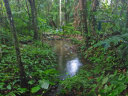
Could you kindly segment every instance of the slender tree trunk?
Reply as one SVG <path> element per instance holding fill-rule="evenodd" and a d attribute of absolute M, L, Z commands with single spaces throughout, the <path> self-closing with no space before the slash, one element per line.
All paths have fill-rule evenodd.
<path fill-rule="evenodd" d="M 34 33 L 34 39 L 37 40 L 38 38 L 38 34 L 37 21 L 37 16 L 35 4 L 35 0 L 28 0 L 30 4 L 31 8 L 32 22 L 32 26 Z"/>
<path fill-rule="evenodd" d="M 3 8 L 3 4 L 1 0 L 0 3 L 0 18 L 3 14 L 2 10 Z"/>
<path fill-rule="evenodd" d="M 126 24 L 126 28 L 128 28 L 128 0 L 127 2 L 127 10 L 126 17 L 127 15 L 126 20 L 127 18 Z"/>
<path fill-rule="evenodd" d="M 60 0 L 59 4 L 60 2 L 59 14 L 60 12 L 59 16 L 60 14 L 60 27 L 62 24 L 62 9 L 61 11 L 62 7 L 62 4 L 61 0 Z"/>
<path fill-rule="evenodd" d="M 29 1 L 25 0 L 27 11 L 27 13 L 29 17 L 29 20 L 31 18 L 29 9 L 28 2 Z"/>
<path fill-rule="evenodd" d="M 79 26 L 81 26 L 81 22 L 82 20 L 81 20 L 82 18 L 81 18 L 82 16 L 79 16 L 79 9 L 80 11 L 82 10 L 82 8 L 80 8 L 80 2 L 81 2 L 81 0 L 77 1 L 74 2 L 74 22 L 73 22 L 73 25 L 75 27 L 75 29 L 78 29 L 81 30 L 81 36 L 83 32 L 82 32 L 82 30 L 81 30 L 82 28 L 79 28 Z M 82 13 L 82 12 L 81 12 Z M 82 14 L 81 15 L 82 15 Z"/>
<path fill-rule="evenodd" d="M 18 65 L 19 63 L 19 71 L 21 83 L 21 87 L 23 87 L 27 86 L 26 83 L 27 85 L 26 75 L 25 74 L 24 67 L 21 61 L 21 57 L 20 53 L 19 44 L 17 36 L 17 34 L 14 23 L 11 11 L 10 6 L 8 0 L 3 0 L 5 4 L 6 9 L 9 21 L 10 21 L 10 25 L 11 31 L 13 35 L 15 48 L 16 52 L 17 60 Z"/>
<path fill-rule="evenodd" d="M 3 16 L 2 18 L 3 14 L 3 10 L 2 12 L 3 6 L 3 4 L 1 0 L 0 3 L 0 27 L 1 29 L 4 22 L 3 21 Z M 0 43 L 2 43 L 2 31 L 0 31 L 0 37 L 1 35 Z M 1 48 L 0 50 L 0 56 L 2 53 Z M 1 55 L 0 58 L 2 57 Z"/>
<path fill-rule="evenodd" d="M 66 6 L 68 2 L 67 0 L 64 1 L 65 5 L 65 11 L 64 9 L 65 13 L 65 26 L 68 22 L 68 15 Z"/>
<path fill-rule="evenodd" d="M 93 0 L 91 14 L 91 23 L 92 35 L 96 36 L 96 27 L 94 27 L 98 24 L 96 24 L 96 20 L 95 15 L 94 15 L 97 10 L 97 7 L 99 3 L 98 0 Z"/>
<path fill-rule="evenodd" d="M 89 41 L 88 43 L 89 37 L 88 36 L 88 32 L 87 19 L 87 10 L 86 9 L 87 5 L 85 4 L 87 4 L 87 0 L 80 0 L 79 4 L 80 2 L 80 7 L 82 19 L 83 30 L 83 34 L 86 39 L 85 38 L 86 48 L 90 47 L 89 46 Z"/>
<path fill-rule="evenodd" d="M 30 26 L 31 22 L 31 18 L 30 11 L 28 3 L 28 0 L 25 0 L 26 8 L 27 10 L 26 11 L 28 15 L 29 19 L 29 22 L 27 22 L 28 26 L 28 29 L 30 32 L 31 28 L 31 24 Z"/>

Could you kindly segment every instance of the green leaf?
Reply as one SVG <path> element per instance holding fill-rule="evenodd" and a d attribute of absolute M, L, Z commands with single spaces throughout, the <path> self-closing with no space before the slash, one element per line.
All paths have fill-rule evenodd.
<path fill-rule="evenodd" d="M 1 45 L 1 47 L 8 47 L 5 45 Z"/>
<path fill-rule="evenodd" d="M 0 83 L 0 89 L 2 89 L 5 83 Z"/>
<path fill-rule="evenodd" d="M 38 85 L 34 87 L 31 89 L 32 94 L 33 93 L 35 93 L 39 91 L 40 90 L 40 86 Z"/>
<path fill-rule="evenodd" d="M 31 85 L 35 83 L 35 81 L 33 80 L 32 80 L 27 83 Z"/>
<path fill-rule="evenodd" d="M 18 88 L 18 91 L 21 93 L 25 93 L 27 90 L 27 88 Z"/>
<path fill-rule="evenodd" d="M 7 89 L 11 90 L 11 85 L 9 85 L 8 84 Z"/>
<path fill-rule="evenodd" d="M 10 93 L 5 96 L 17 96 L 12 92 L 10 92 Z"/>
<path fill-rule="evenodd" d="M 41 88 L 46 89 L 48 89 L 49 85 L 49 81 L 47 80 L 41 80 L 39 81 Z"/>
<path fill-rule="evenodd" d="M 103 79 L 102 84 L 104 85 L 106 82 L 107 84 L 108 78 L 109 77 L 107 77 Z"/>
<path fill-rule="evenodd" d="M 107 92 L 109 87 L 107 86 L 109 85 L 105 85 L 104 88 L 104 92 L 106 93 Z"/>

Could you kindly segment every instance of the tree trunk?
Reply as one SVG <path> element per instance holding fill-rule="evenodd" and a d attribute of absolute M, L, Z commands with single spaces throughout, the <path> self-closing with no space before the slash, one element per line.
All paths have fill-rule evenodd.
<path fill-rule="evenodd" d="M 31 9 L 32 21 L 32 26 L 34 33 L 34 39 L 37 40 L 38 38 L 38 34 L 37 21 L 37 16 L 35 4 L 35 0 L 28 0 L 30 4 Z"/>
<path fill-rule="evenodd" d="M 60 28 L 62 24 L 62 9 L 61 11 L 62 7 L 62 3 L 61 0 L 60 0 L 59 4 L 60 3 L 59 5 L 60 9 L 59 7 L 59 12 L 60 14 L 59 13 L 60 17 Z"/>
<path fill-rule="evenodd" d="M 15 48 L 16 52 L 17 60 L 18 65 L 19 63 L 19 71 L 21 83 L 21 87 L 23 87 L 27 86 L 26 83 L 27 85 L 26 75 L 25 74 L 24 67 L 21 61 L 21 57 L 20 53 L 19 44 L 17 36 L 17 34 L 14 23 L 11 11 L 10 6 L 8 0 L 3 0 L 5 4 L 6 9 L 9 21 L 10 21 L 10 25 L 11 31 L 13 35 Z"/>
<path fill-rule="evenodd" d="M 87 2 L 86 0 L 79 0 L 80 6 L 81 15 L 82 19 L 82 23 L 83 27 L 82 25 L 83 29 L 83 34 L 86 39 L 85 40 L 86 46 L 86 50 L 89 46 L 89 44 L 88 40 L 89 42 L 88 32 L 87 19 L 87 9 L 86 11 L 87 4 L 86 6 Z"/>
<path fill-rule="evenodd" d="M 66 7 L 67 3 L 70 3 L 66 0 L 64 1 L 65 5 L 65 9 L 64 7 L 65 11 L 64 9 L 65 13 L 65 26 L 68 22 L 68 17 L 67 8 Z"/>
<path fill-rule="evenodd" d="M 2 8 L 3 10 L 3 4 L 1 0 L 0 2 L 0 17 L 4 16 L 3 15 Z"/>
<path fill-rule="evenodd" d="M 99 4 L 98 0 L 93 0 L 91 12 L 91 23 L 92 35 L 96 36 L 96 27 L 94 27 L 98 24 L 96 24 L 96 20 L 95 15 L 94 15 L 97 9 L 98 4 Z"/>
<path fill-rule="evenodd" d="M 29 19 L 29 22 L 26 23 L 28 24 L 28 29 L 30 33 L 30 30 L 31 30 L 31 25 L 30 25 L 31 24 L 31 14 L 30 14 L 30 8 L 29 8 L 28 0 L 25 0 L 26 8 L 25 10 L 26 10 L 26 12 L 27 12 Z M 27 9 L 27 10 L 26 10 Z"/>
<path fill-rule="evenodd" d="M 127 18 L 126 24 L 126 28 L 128 28 L 128 0 L 127 2 L 127 10 L 126 17 L 127 15 L 126 20 Z"/>
<path fill-rule="evenodd" d="M 29 20 L 31 18 L 29 9 L 28 2 L 29 1 L 25 0 L 27 11 L 27 13 L 29 17 Z"/>

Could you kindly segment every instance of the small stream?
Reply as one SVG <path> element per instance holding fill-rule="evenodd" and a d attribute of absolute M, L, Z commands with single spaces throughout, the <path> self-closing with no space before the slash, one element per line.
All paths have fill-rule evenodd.
<path fill-rule="evenodd" d="M 69 41 L 65 40 L 47 40 L 46 42 L 52 46 L 54 50 L 57 55 L 57 62 L 58 60 L 57 70 L 59 71 L 60 75 L 60 80 L 63 80 L 69 77 L 71 77 L 75 75 L 77 75 L 75 74 L 79 71 L 80 67 L 84 64 L 82 64 L 80 59 L 76 51 L 76 47 Z M 50 89 L 52 90 L 45 96 L 56 96 L 56 93 L 59 93 L 61 90 L 62 89 L 61 85 L 56 85 L 58 86 L 54 89 Z"/>
<path fill-rule="evenodd" d="M 70 41 L 62 40 L 50 40 L 46 42 L 50 43 L 51 47 L 52 45 L 57 55 L 58 63 L 57 69 L 61 75 L 60 74 L 60 79 L 63 80 L 68 77 L 72 77 L 73 76 L 77 73 L 79 69 L 82 65 L 82 64 L 77 53 L 74 51 L 74 47 L 73 43 L 72 45 Z"/>

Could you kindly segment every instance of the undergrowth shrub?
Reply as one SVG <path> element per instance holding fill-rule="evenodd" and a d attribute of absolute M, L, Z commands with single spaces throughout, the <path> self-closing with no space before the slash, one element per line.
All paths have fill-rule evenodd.
<path fill-rule="evenodd" d="M 12 40 L 13 42 L 11 32 L 8 30 L 10 29 L 0 28 L 0 44 L 12 45 L 12 43 L 13 45 Z"/>
<path fill-rule="evenodd" d="M 63 27 L 63 32 L 64 30 L 63 34 L 68 35 L 74 35 L 81 34 L 81 32 L 76 30 L 75 29 L 72 23 L 70 23 L 64 26 Z"/>
<path fill-rule="evenodd" d="M 84 69 L 84 68 L 80 70 L 80 71 L 76 76 L 69 78 L 68 78 L 61 83 L 63 87 L 61 94 L 60 92 L 61 96 L 69 95 L 70 94 L 72 96 L 125 96 L 127 93 L 128 81 L 127 83 L 128 79 L 128 70 L 127 72 L 125 71 L 121 71 L 123 72 L 116 70 L 110 73 L 105 74 L 107 73 L 103 70 L 99 69 L 101 71 L 97 73 L 96 74 L 94 70 L 98 70 L 94 68 L 96 67 L 92 68 L 91 70 L 87 70 L 87 68 Z"/>
<path fill-rule="evenodd" d="M 127 59 L 127 38 L 127 34 L 125 34 L 123 35 L 113 36 L 103 41 L 98 42 L 97 44 L 93 45 L 87 50 L 85 52 L 85 47 L 84 45 L 80 47 L 82 53 L 85 59 L 89 60 L 92 64 L 86 64 L 85 62 L 84 66 L 76 76 L 69 78 L 65 79 L 62 83 L 63 88 L 61 93 L 59 93 L 63 95 L 62 96 L 68 95 L 75 96 L 126 96 L 128 95 L 127 91 L 128 87 L 128 69 L 127 64 L 128 66 Z M 92 67 L 89 67 L 90 66 Z"/>
<path fill-rule="evenodd" d="M 25 44 L 26 44 L 33 41 L 33 40 L 32 36 L 20 36 L 19 38 L 19 42 Z"/>
<path fill-rule="evenodd" d="M 0 62 L 0 82 L 0 96 L 16 96 L 20 95 L 20 96 L 24 93 L 29 92 L 29 94 L 30 96 L 34 96 L 38 94 L 38 92 L 45 93 L 51 86 L 55 85 L 56 82 L 58 82 L 58 73 L 55 68 L 56 68 L 56 56 L 49 45 L 45 44 L 42 44 L 42 42 L 36 42 L 32 45 L 22 45 L 21 50 L 22 62 L 24 65 L 25 70 L 27 79 L 28 79 L 29 88 L 22 88 L 18 85 L 20 85 L 19 70 L 18 64 L 16 62 L 16 57 L 15 52 L 13 47 L 7 47 L 3 48 L 3 54 L 2 58 Z"/>

